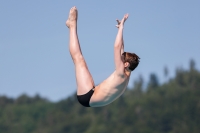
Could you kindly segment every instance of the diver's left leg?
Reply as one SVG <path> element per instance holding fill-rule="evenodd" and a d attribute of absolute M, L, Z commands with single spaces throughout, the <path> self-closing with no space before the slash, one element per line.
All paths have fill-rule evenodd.
<path fill-rule="evenodd" d="M 89 71 L 87 65 L 83 56 L 81 50 L 78 37 L 77 30 L 77 24 L 78 12 L 76 8 L 77 7 L 72 7 L 70 11 L 68 21 L 67 19 L 66 24 L 69 29 L 69 47 L 70 53 L 74 63 L 75 67 L 76 78 L 77 86 L 77 95 L 83 95 L 89 92 L 94 86 L 94 82 L 92 76 Z"/>

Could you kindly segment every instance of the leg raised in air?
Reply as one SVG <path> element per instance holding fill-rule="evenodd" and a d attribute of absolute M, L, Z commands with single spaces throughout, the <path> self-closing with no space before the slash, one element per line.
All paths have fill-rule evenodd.
<path fill-rule="evenodd" d="M 77 87 L 77 95 L 81 95 L 85 94 L 91 90 L 94 86 L 94 82 L 92 77 L 89 71 L 86 63 L 82 54 L 81 49 L 79 42 L 77 31 L 77 26 L 78 12 L 76 7 L 72 7 L 70 10 L 68 19 L 66 22 L 67 27 L 69 28 L 69 50 L 75 66 L 76 77 Z"/>

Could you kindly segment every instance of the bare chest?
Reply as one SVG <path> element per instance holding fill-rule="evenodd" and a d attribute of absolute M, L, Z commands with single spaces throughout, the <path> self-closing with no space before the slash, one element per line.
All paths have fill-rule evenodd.
<path fill-rule="evenodd" d="M 103 81 L 100 85 L 103 90 L 105 94 L 109 96 L 109 95 L 113 95 L 114 97 L 114 94 L 118 95 L 122 93 L 126 88 L 128 84 L 129 80 L 129 77 L 125 76 L 127 77 L 122 77 L 118 76 L 115 72 L 111 74 L 107 79 Z"/>
<path fill-rule="evenodd" d="M 96 103 L 97 104 L 102 105 L 106 105 L 110 103 L 116 99 L 123 94 L 127 87 L 129 81 L 129 77 L 131 76 L 122 77 L 118 76 L 115 72 L 112 74 L 105 80 L 97 86 L 95 87 L 95 91 L 96 97 L 94 98 L 98 99 Z"/>

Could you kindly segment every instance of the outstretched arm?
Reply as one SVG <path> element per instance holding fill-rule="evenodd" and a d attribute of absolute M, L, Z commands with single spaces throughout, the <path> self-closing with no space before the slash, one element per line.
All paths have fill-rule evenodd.
<path fill-rule="evenodd" d="M 124 52 L 124 41 L 122 37 L 122 43 L 121 52 L 121 56 Z"/>
<path fill-rule="evenodd" d="M 124 23 L 128 17 L 128 14 L 126 14 L 121 21 L 117 20 L 118 24 L 118 25 L 115 26 L 118 28 L 118 32 L 116 38 L 114 48 L 114 53 L 115 61 L 116 71 L 119 75 L 123 75 L 124 73 L 124 65 L 123 61 L 121 57 L 122 57 L 122 53 L 124 52 L 124 48 L 123 33 L 123 29 Z"/>
<path fill-rule="evenodd" d="M 124 44 L 123 35 L 122 38 L 122 43 L 121 52 L 121 56 L 124 52 Z M 120 26 L 121 21 L 119 21 L 118 19 L 116 20 L 118 24 L 116 26 L 118 29 Z M 126 17 L 126 19 L 127 19 L 127 18 Z"/>

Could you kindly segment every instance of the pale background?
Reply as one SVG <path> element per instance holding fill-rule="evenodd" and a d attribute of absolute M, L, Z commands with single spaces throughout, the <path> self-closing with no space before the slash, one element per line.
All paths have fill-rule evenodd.
<path fill-rule="evenodd" d="M 21 0 L 17 1 L 11 1 L 1 1 L 0 8 L 0 95 L 4 95 L 15 98 L 24 93 L 30 96 L 38 94 L 52 101 L 59 101 L 74 93 L 76 89 L 76 83 L 73 65 L 68 49 L 69 36 L 68 29 L 65 24 L 69 11 L 72 6 L 77 6 L 79 12 L 78 25 L 78 32 L 82 50 L 90 70 L 93 76 L 95 83 L 98 84 L 110 75 L 115 69 L 114 63 L 113 48 L 115 38 L 117 31 L 115 27 L 116 23 L 115 19 L 121 19 L 125 13 L 129 13 L 129 18 L 126 22 L 124 31 L 125 51 L 135 52 L 141 57 L 141 61 L 137 69 L 133 72 L 130 80 L 129 87 L 133 87 L 133 81 L 142 75 L 146 83 L 148 82 L 149 74 L 154 72 L 159 78 L 160 83 L 165 82 L 163 70 L 166 65 L 169 70 L 169 77 L 173 77 L 175 73 L 175 69 L 180 66 L 185 69 L 189 69 L 189 63 L 190 59 L 194 59 L 196 63 L 196 68 L 199 69 L 200 65 L 200 0 L 167 0 L 163 1 L 159 0 L 145 0 L 141 1 L 131 0 L 110 1 L 106 0 L 96 1 L 65 0 L 53 1 L 44 0 L 24 1 Z"/>

